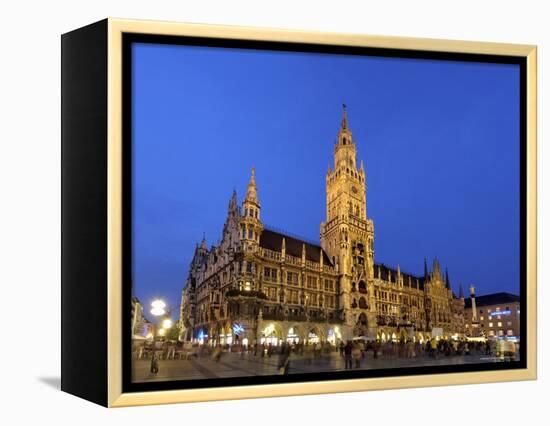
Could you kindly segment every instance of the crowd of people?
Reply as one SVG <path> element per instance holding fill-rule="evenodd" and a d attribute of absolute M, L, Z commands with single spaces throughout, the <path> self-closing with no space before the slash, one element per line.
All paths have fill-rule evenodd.
<path fill-rule="evenodd" d="M 269 343 L 258 343 L 251 345 L 218 345 L 214 347 L 207 345 L 194 345 L 187 354 L 196 357 L 211 357 L 215 362 L 219 362 L 223 355 L 230 352 L 238 353 L 240 358 L 251 357 L 266 358 L 277 357 L 276 365 L 279 374 L 287 374 L 290 367 L 291 355 L 295 354 L 293 359 L 303 359 L 308 365 L 317 359 L 327 359 L 331 352 L 337 351 L 344 360 L 345 369 L 361 368 L 372 353 L 372 360 L 403 358 L 407 359 L 424 357 L 436 359 L 441 357 L 464 356 L 476 355 L 511 360 L 516 359 L 517 349 L 515 343 L 505 339 L 497 340 L 473 341 L 431 338 L 425 341 L 417 341 L 407 340 L 382 342 L 378 340 L 356 340 L 340 341 L 335 345 L 328 342 L 282 342 L 280 346 Z M 158 371 L 159 357 L 154 354 L 151 360 L 151 373 L 155 375 Z"/>

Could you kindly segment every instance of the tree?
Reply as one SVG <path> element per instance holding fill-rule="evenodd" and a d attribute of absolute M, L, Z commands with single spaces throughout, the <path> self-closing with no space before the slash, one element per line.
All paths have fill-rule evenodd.
<path fill-rule="evenodd" d="M 179 322 L 176 322 L 166 333 L 166 339 L 168 340 L 177 341 L 179 340 L 180 330 L 180 326 Z"/>

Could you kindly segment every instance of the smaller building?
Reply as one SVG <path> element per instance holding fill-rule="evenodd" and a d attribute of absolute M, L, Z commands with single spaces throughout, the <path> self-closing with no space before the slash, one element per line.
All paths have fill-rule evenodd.
<path fill-rule="evenodd" d="M 144 330 L 144 324 L 145 320 L 143 312 L 143 307 L 137 297 L 132 297 L 131 304 L 132 331 L 132 336 L 138 335 L 142 335 Z"/>
<path fill-rule="evenodd" d="M 479 327 L 479 331 L 485 336 L 489 338 L 505 337 L 519 340 L 520 336 L 520 297 L 510 293 L 501 292 L 480 296 L 475 296 L 465 299 L 465 314 L 466 322 L 465 327 L 466 335 L 475 335 L 475 328 Z"/>

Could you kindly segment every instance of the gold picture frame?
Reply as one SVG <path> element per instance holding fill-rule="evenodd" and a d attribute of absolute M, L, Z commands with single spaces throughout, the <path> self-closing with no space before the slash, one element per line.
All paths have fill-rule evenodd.
<path fill-rule="evenodd" d="M 190 24 L 119 19 L 109 18 L 103 22 L 100 32 L 105 33 L 106 53 L 106 174 L 106 291 L 105 300 L 106 322 L 105 343 L 106 351 L 105 380 L 101 385 L 106 391 L 95 401 L 111 407 L 268 397 L 405 388 L 526 380 L 534 380 L 537 376 L 536 290 L 537 274 L 537 222 L 536 177 L 537 157 L 536 142 L 537 120 L 537 46 L 512 44 L 331 33 L 214 25 Z M 527 326 L 526 368 L 505 370 L 333 380 L 306 382 L 138 392 L 123 392 L 123 345 L 122 232 L 123 178 L 122 115 L 124 106 L 122 94 L 123 78 L 123 34 L 143 34 L 227 39 L 360 47 L 521 57 L 526 59 L 526 96 L 527 100 L 526 123 L 526 160 L 527 164 L 526 187 L 527 204 L 526 219 L 527 227 L 526 260 L 527 284 L 526 288 Z M 95 400 L 77 389 L 77 385 L 64 377 L 76 373 L 70 369 L 63 373 L 62 386 L 66 391 Z M 67 329 L 64 336 L 68 344 L 72 341 L 72 330 Z M 70 322 L 71 309 L 67 307 L 66 314 Z M 68 278 L 65 285 L 71 285 Z"/>

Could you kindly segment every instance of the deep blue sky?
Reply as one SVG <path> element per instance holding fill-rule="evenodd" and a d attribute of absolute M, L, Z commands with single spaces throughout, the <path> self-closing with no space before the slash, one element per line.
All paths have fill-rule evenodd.
<path fill-rule="evenodd" d="M 196 47 L 137 44 L 133 46 L 133 179 L 134 293 L 147 307 L 155 296 L 164 298 L 176 311 L 195 246 L 205 232 L 208 244 L 218 244 L 232 190 L 236 189 L 240 202 L 245 192 L 252 164 L 255 168 L 263 222 L 318 242 L 319 226 L 325 215 L 325 174 L 332 155 L 344 103 L 348 105 L 348 118 L 358 149 L 358 160 L 364 160 L 367 177 L 367 214 L 375 223 L 375 260 L 418 274 L 423 273 L 423 259 L 437 256 L 449 272 L 453 287 L 475 285 L 479 294 L 501 291 L 519 292 L 519 66 L 510 65 L 296 53 Z"/>

